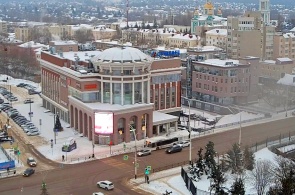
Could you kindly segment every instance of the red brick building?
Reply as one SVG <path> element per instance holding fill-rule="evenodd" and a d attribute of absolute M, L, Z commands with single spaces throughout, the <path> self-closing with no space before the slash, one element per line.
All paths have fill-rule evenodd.
<path fill-rule="evenodd" d="M 46 51 L 42 51 L 40 61 L 41 69 L 43 106 L 53 112 L 58 112 L 60 118 L 69 123 L 71 126 L 94 142 L 101 144 L 109 144 L 110 140 L 113 144 L 134 140 L 133 129 L 137 139 L 141 139 L 169 133 L 169 131 L 177 129 L 177 124 L 178 118 L 181 108 L 181 64 L 180 59 L 176 58 L 166 59 L 154 59 L 137 49 L 129 47 L 121 47 L 119 48 L 111 48 L 103 51 L 71 52 L 64 52 L 54 53 L 55 50 Z M 101 131 L 102 128 L 111 129 L 111 133 L 106 133 Z M 113 117 L 112 122 L 102 120 L 112 115 Z"/>

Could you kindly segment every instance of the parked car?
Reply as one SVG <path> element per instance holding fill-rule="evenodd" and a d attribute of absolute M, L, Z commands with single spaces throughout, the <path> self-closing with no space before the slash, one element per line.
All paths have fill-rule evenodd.
<path fill-rule="evenodd" d="M 101 192 L 95 192 L 91 195 L 105 195 Z"/>
<path fill-rule="evenodd" d="M 141 149 L 143 150 L 139 150 L 137 153 L 137 157 L 138 156 L 142 157 L 140 156 L 146 156 L 151 154 L 151 150 L 149 149 Z"/>
<path fill-rule="evenodd" d="M 23 87 L 27 85 L 28 84 L 22 83 L 20 83 L 15 86 L 19 87 Z"/>
<path fill-rule="evenodd" d="M 103 181 L 101 181 L 97 182 L 97 186 L 106 190 L 110 190 L 114 189 L 114 184 L 111 182 L 107 180 Z"/>
<path fill-rule="evenodd" d="M 1 137 L 0 140 L 0 142 L 8 142 L 13 141 L 12 137 Z"/>
<path fill-rule="evenodd" d="M 36 160 L 32 157 L 28 157 L 30 158 L 27 158 L 27 164 L 32 167 L 35 167 L 37 164 Z"/>
<path fill-rule="evenodd" d="M 171 154 L 172 153 L 181 152 L 182 151 L 182 147 L 178 145 L 174 145 L 171 147 L 166 149 L 166 153 Z"/>
<path fill-rule="evenodd" d="M 28 137 L 29 136 L 33 136 L 38 135 L 41 133 L 38 131 L 31 131 L 27 132 Z"/>
<path fill-rule="evenodd" d="M 175 143 L 174 145 L 178 145 L 182 147 L 182 148 L 187 147 L 191 144 L 190 143 L 188 140 L 183 140 L 185 141 L 180 141 Z"/>
<path fill-rule="evenodd" d="M 25 101 L 24 99 L 24 104 L 33 103 L 34 103 L 34 101 L 30 99 L 26 99 Z"/>
<path fill-rule="evenodd" d="M 38 92 L 33 89 L 29 89 L 28 92 L 29 95 L 39 94 L 41 92 Z"/>
<path fill-rule="evenodd" d="M 35 171 L 35 170 L 31 168 L 27 168 L 23 173 L 23 176 L 28 177 L 36 172 Z"/>

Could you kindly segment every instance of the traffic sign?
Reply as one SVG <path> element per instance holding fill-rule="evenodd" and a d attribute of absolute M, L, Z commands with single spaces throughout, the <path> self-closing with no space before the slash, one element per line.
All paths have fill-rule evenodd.
<path fill-rule="evenodd" d="M 146 166 L 147 170 L 151 171 L 152 167 L 151 169 L 151 166 L 147 166 L 147 168 Z"/>
<path fill-rule="evenodd" d="M 128 160 L 128 155 L 124 155 L 123 158 L 123 160 Z"/>

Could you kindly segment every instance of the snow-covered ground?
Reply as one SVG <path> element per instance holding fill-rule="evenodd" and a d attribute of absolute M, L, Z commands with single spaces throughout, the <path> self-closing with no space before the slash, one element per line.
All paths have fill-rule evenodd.
<path fill-rule="evenodd" d="M 159 195 L 164 194 L 166 190 L 173 193 L 170 195 L 190 195 L 190 193 L 185 186 L 185 183 L 180 175 L 181 169 L 180 167 L 169 170 L 167 170 L 160 172 L 154 173 L 150 175 L 150 184 L 143 183 L 138 186 L 142 189 L 154 193 L 155 195 Z M 255 161 L 267 160 L 273 163 L 275 163 L 276 154 L 272 153 L 267 147 L 255 153 Z M 256 192 L 253 185 L 253 179 L 251 179 L 251 172 L 247 171 L 245 174 L 245 188 L 246 194 L 254 195 Z M 209 193 L 210 180 L 206 176 L 202 176 L 201 180 L 197 182 L 194 182 L 194 184 L 198 189 Z M 233 183 L 235 178 L 233 175 L 226 173 L 227 182 L 224 186 L 229 189 Z M 131 180 L 133 182 L 141 182 L 142 178 L 138 178 L 139 181 Z"/>
<path fill-rule="evenodd" d="M 295 150 L 295 144 L 291 144 L 291 145 L 284 146 L 280 148 L 278 148 L 279 151 L 285 153 L 289 152 L 290 151 Z"/>

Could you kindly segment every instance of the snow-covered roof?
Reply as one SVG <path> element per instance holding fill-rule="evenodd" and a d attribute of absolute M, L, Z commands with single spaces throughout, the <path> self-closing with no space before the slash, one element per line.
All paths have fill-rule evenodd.
<path fill-rule="evenodd" d="M 110 48 L 105 50 L 102 52 L 97 56 L 93 58 L 93 61 L 105 62 L 110 63 L 121 63 L 140 62 L 146 62 L 150 61 L 148 56 L 142 52 L 138 49 L 130 47 L 113 47 L 115 48 Z"/>
<path fill-rule="evenodd" d="M 214 46 L 204 46 L 200 47 L 193 47 L 189 48 L 189 51 L 203 52 L 216 51 L 221 51 L 222 49 L 218 47 Z"/>
<path fill-rule="evenodd" d="M 279 84 L 291 86 L 295 86 L 295 82 L 294 84 L 295 79 L 295 75 L 289 74 L 285 74 L 284 77 L 280 78 L 277 83 Z"/>
<path fill-rule="evenodd" d="M 227 36 L 227 29 L 213 29 L 208 31 L 207 30 L 206 35 L 218 35 Z"/>
<path fill-rule="evenodd" d="M 153 125 L 157 125 L 166 123 L 171 122 L 177 121 L 178 119 L 178 117 L 176 116 L 171 115 L 164 113 L 159 112 L 157 111 L 153 111 Z"/>
<path fill-rule="evenodd" d="M 277 58 L 278 61 L 283 62 L 292 62 L 293 60 L 289 58 Z"/>
<path fill-rule="evenodd" d="M 75 61 L 78 57 L 79 61 L 85 61 L 89 60 L 94 57 L 100 54 L 102 52 L 100 51 L 79 51 L 77 52 L 63 52 L 63 58 L 68 59 L 72 61 Z"/>
<path fill-rule="evenodd" d="M 19 47 L 28 48 L 34 48 L 43 47 L 47 47 L 47 45 L 46 45 L 32 41 L 31 41 L 18 45 Z"/>
<path fill-rule="evenodd" d="M 288 37 L 294 38 L 295 37 L 294 33 L 287 33 L 283 34 L 284 39 L 285 38 L 290 38 Z"/>
<path fill-rule="evenodd" d="M 72 40 L 68 40 L 70 41 L 50 41 L 55 44 L 53 45 L 77 45 L 77 42 Z"/>
<path fill-rule="evenodd" d="M 70 28 L 74 31 L 76 31 L 82 28 L 90 29 L 94 29 L 94 26 L 87 24 L 81 24 L 77 25 L 68 25 L 72 27 Z"/>
<path fill-rule="evenodd" d="M 133 44 L 129 42 L 123 43 L 123 44 L 118 41 L 113 41 L 115 40 L 109 41 L 97 40 L 94 42 L 104 43 L 114 45 L 120 45 L 127 46 L 131 47 L 132 45 Z"/>
<path fill-rule="evenodd" d="M 182 34 L 176 34 L 172 36 L 167 37 L 170 39 L 185 40 L 200 40 L 200 37 L 196 35 L 185 34 L 181 33 Z"/>
<path fill-rule="evenodd" d="M 108 32 L 112 32 L 116 31 L 116 30 L 104 27 L 95 27 L 93 31 L 101 31 Z"/>
<path fill-rule="evenodd" d="M 224 67 L 229 67 L 236 66 L 240 64 L 239 61 L 239 60 L 228 59 L 224 60 L 216 59 L 208 59 L 200 63 L 204 64 L 217 66 Z"/>

